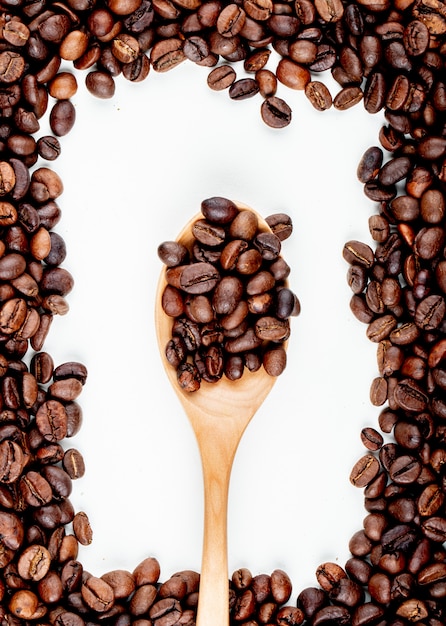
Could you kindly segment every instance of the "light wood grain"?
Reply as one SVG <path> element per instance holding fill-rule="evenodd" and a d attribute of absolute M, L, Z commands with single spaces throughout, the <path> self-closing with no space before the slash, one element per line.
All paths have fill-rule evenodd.
<path fill-rule="evenodd" d="M 161 306 L 161 296 L 166 284 L 164 269 L 160 277 L 156 299 L 155 320 L 158 343 L 166 373 L 183 407 L 195 433 L 201 456 L 204 490 L 204 530 L 197 626 L 229 626 L 228 598 L 229 594 L 227 547 L 227 519 L 229 486 L 232 467 L 238 445 L 245 430 L 254 415 L 276 382 L 276 378 L 269 376 L 262 368 L 253 374 L 246 369 L 241 379 L 233 381 L 223 378 L 216 384 L 202 382 L 199 391 L 191 393 L 185 392 L 178 385 L 175 369 L 168 364 L 164 352 L 167 343 L 171 337 L 172 319 L 165 314 Z M 192 218 L 176 239 L 190 248 L 193 238 L 190 227 L 196 220 L 202 218 L 201 213 Z M 270 230 L 265 221 L 258 215 L 260 229 Z M 245 205 L 237 203 L 239 209 L 250 209 Z"/>

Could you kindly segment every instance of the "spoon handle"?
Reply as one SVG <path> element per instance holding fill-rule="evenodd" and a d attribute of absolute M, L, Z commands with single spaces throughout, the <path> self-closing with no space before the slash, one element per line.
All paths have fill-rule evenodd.
<path fill-rule="evenodd" d="M 229 483 L 233 456 L 233 452 L 228 455 L 227 442 L 221 441 L 215 441 L 213 446 L 209 440 L 200 447 L 203 470 L 204 492 L 204 526 L 203 547 L 197 620 L 197 626 L 229 626 L 229 591 L 227 545 L 227 516 Z"/>

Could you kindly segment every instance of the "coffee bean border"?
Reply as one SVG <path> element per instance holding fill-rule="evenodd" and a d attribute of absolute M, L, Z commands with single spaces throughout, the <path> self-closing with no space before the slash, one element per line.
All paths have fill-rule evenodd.
<path fill-rule="evenodd" d="M 360 102 L 370 114 L 384 110 L 385 120 L 376 145 L 365 153 L 357 172 L 377 210 L 369 222 L 374 248 L 353 240 L 344 245 L 354 315 L 367 325 L 367 337 L 377 345 L 379 375 L 371 382 L 371 403 L 380 407 L 379 428 L 365 428 L 360 434 L 367 451 L 352 470 L 350 481 L 364 490 L 366 517 L 348 545 L 352 556 L 343 566 L 326 562 L 317 569 L 315 586 L 299 592 L 296 605 L 290 604 L 291 582 L 283 571 L 254 575 L 242 568 L 231 579 L 229 612 L 232 624 L 392 625 L 421 624 L 440 626 L 446 622 L 446 510 L 446 375 L 445 300 L 446 285 L 444 184 L 446 168 L 444 52 L 446 27 L 446 5 L 439 0 L 325 0 L 285 2 L 242 0 L 232 3 L 215 0 L 55 0 L 1 0 L 0 29 L 0 231 L 0 435 L 0 618 L 2 624 L 115 625 L 166 626 L 194 624 L 200 576 L 192 571 L 179 572 L 162 584 L 159 563 L 150 556 L 132 572 L 116 571 L 97 577 L 84 571 L 78 557 L 78 545 L 91 543 L 92 533 L 86 513 L 74 511 L 70 499 L 72 481 L 85 472 L 81 453 L 66 446 L 66 440 L 80 429 L 82 414 L 78 399 L 88 372 L 79 362 L 56 365 L 43 347 L 54 316 L 66 314 L 73 277 L 62 267 L 66 252 L 63 240 L 53 229 L 61 217 L 58 199 L 64 188 L 59 174 L 38 160 L 54 161 L 61 149 L 60 139 L 73 128 L 76 113 L 71 100 L 77 89 L 77 75 L 61 69 L 62 60 L 86 72 L 86 86 L 96 97 L 112 98 L 116 80 L 142 81 L 151 71 L 163 72 L 188 59 L 211 69 L 207 82 L 212 89 L 225 89 L 234 100 L 260 95 L 262 117 L 268 125 L 279 129 L 291 122 L 291 109 L 276 93 L 277 85 L 303 91 L 318 111 L 333 106 L 342 111 Z M 332 97 L 322 78 L 328 70 L 341 89 Z M 52 135 L 39 136 L 40 120 L 48 112 Z M 272 49 L 281 58 L 273 72 L 267 67 Z M 243 66 L 238 80 L 234 67 Z"/>

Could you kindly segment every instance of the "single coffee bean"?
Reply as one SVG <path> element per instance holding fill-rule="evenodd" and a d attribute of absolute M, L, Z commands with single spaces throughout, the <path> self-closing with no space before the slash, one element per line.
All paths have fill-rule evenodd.
<path fill-rule="evenodd" d="M 31 470 L 20 478 L 20 491 L 23 498 L 28 505 L 34 507 L 39 507 L 51 502 L 53 495 L 51 487 L 48 482 L 40 473 Z"/>
<path fill-rule="evenodd" d="M 240 280 L 234 276 L 224 276 L 219 282 L 215 288 L 212 301 L 213 307 L 215 311 L 218 315 L 228 315 L 233 312 L 240 301 L 243 294 L 243 286 Z"/>
<path fill-rule="evenodd" d="M 309 70 L 305 67 L 289 59 L 282 58 L 279 62 L 276 71 L 276 75 L 278 80 L 289 88 L 299 90 L 304 90 L 310 81 L 311 76 Z"/>
<path fill-rule="evenodd" d="M 366 448 L 372 451 L 377 451 L 382 447 L 383 443 L 383 437 L 379 432 L 372 428 L 364 428 L 361 432 L 361 439 Z"/>
<path fill-rule="evenodd" d="M 103 579 L 92 576 L 90 576 L 84 583 L 81 588 L 82 597 L 85 603 L 94 611 L 98 613 L 103 613 L 109 610 L 113 606 L 114 598 L 113 588 Z"/>
<path fill-rule="evenodd" d="M 229 97 L 233 100 L 244 100 L 250 98 L 254 96 L 259 92 L 259 88 L 258 84 L 256 80 L 251 78 L 243 78 L 236 80 L 230 85 L 229 90 Z"/>
<path fill-rule="evenodd" d="M 305 616 L 310 620 L 328 601 L 326 595 L 322 589 L 315 587 L 307 587 L 300 592 L 297 599 L 297 604 L 302 610 Z"/>
<path fill-rule="evenodd" d="M 100 577 L 113 589 L 114 599 L 127 599 L 132 595 L 136 587 L 134 578 L 132 574 L 125 570 L 118 569 L 105 573 Z"/>
<path fill-rule="evenodd" d="M 74 480 L 83 477 L 85 473 L 85 465 L 84 460 L 82 454 L 77 450 L 72 448 L 65 451 L 62 462 L 63 462 L 63 466 L 70 478 Z"/>
<path fill-rule="evenodd" d="M 73 530 L 76 537 L 80 544 L 85 546 L 90 544 L 92 541 L 92 531 L 88 517 L 85 512 L 79 512 L 74 516 L 73 523 Z"/>
<path fill-rule="evenodd" d="M 153 69 L 158 72 L 165 72 L 175 67 L 181 63 L 186 59 L 183 49 L 183 44 L 181 40 L 174 37 L 168 39 L 159 41 L 151 48 L 150 59 Z"/>
<path fill-rule="evenodd" d="M 25 60 L 22 55 L 17 52 L 9 51 L 4 51 L 0 53 L 0 79 L 2 83 L 13 83 L 19 80 L 25 71 Z"/>
<path fill-rule="evenodd" d="M 337 109 L 343 111 L 348 109 L 355 105 L 363 99 L 363 94 L 362 90 L 358 87 L 354 86 L 347 86 L 342 89 L 333 99 L 333 106 Z"/>
<path fill-rule="evenodd" d="M 330 108 L 333 102 L 332 97 L 329 90 L 323 82 L 311 80 L 305 85 L 305 94 L 307 98 L 311 104 L 316 110 L 320 111 L 324 111 Z"/>
<path fill-rule="evenodd" d="M 0 443 L 0 478 L 2 483 L 14 483 L 21 475 L 25 462 L 24 456 L 21 447 L 13 441 L 5 440 Z"/>
<path fill-rule="evenodd" d="M 40 406 L 36 414 L 36 424 L 40 432 L 45 439 L 52 442 L 56 442 L 64 439 L 67 434 L 67 413 L 63 404 L 62 404 L 57 400 L 48 400 Z"/>
<path fill-rule="evenodd" d="M 58 100 L 51 110 L 50 117 L 50 126 L 53 133 L 58 137 L 68 134 L 73 128 L 76 118 L 76 111 L 74 106 L 70 100 L 62 99 L 64 100 Z"/>
<path fill-rule="evenodd" d="M 420 329 L 431 330 L 438 328 L 442 322 L 445 314 L 446 306 L 443 297 L 432 295 L 423 299 L 418 306 L 415 312 L 415 323 Z"/>
<path fill-rule="evenodd" d="M 371 249 L 368 245 L 357 241 L 349 241 L 344 245 L 343 256 L 346 261 L 351 264 L 357 264 L 370 269 L 373 265 L 375 260 L 373 251 Z"/>
<path fill-rule="evenodd" d="M 277 91 L 277 79 L 274 73 L 267 69 L 260 69 L 256 71 L 255 78 L 259 87 L 259 93 L 266 99 L 268 99 L 275 95 Z"/>
<path fill-rule="evenodd" d="M 398 383 L 394 394 L 395 400 L 400 407 L 409 412 L 420 412 L 426 409 L 428 401 L 426 394 L 415 382 L 410 379 L 404 379 Z"/>
<path fill-rule="evenodd" d="M 35 618 L 38 609 L 39 601 L 35 593 L 28 590 L 19 590 L 14 593 L 9 604 L 9 609 L 14 617 L 28 620 Z"/>
<path fill-rule="evenodd" d="M 226 6 L 220 13 L 216 23 L 217 30 L 222 36 L 231 37 L 237 35 L 242 30 L 246 17 L 245 11 L 241 7 L 234 3 Z"/>
<path fill-rule="evenodd" d="M 37 150 L 40 156 L 45 159 L 51 161 L 55 160 L 59 156 L 61 152 L 61 147 L 60 143 L 57 138 L 50 135 L 39 138 L 37 145 Z"/>
<path fill-rule="evenodd" d="M 350 482 L 357 487 L 364 487 L 370 483 L 377 475 L 380 469 L 378 460 L 373 455 L 369 454 L 361 458 L 354 466 L 350 475 Z"/>
<path fill-rule="evenodd" d="M 113 77 L 105 71 L 95 70 L 88 73 L 85 82 L 88 91 L 95 96 L 102 99 L 108 99 L 113 97 L 115 92 L 115 83 Z"/>
<path fill-rule="evenodd" d="M 407 157 L 397 157 L 390 160 L 383 165 L 379 172 L 378 177 L 379 182 L 386 186 L 390 186 L 407 177 L 412 166 L 411 160 Z"/>
<path fill-rule="evenodd" d="M 177 622 L 182 613 L 181 606 L 178 600 L 168 598 L 164 598 L 153 604 L 149 611 L 149 615 L 150 619 L 155 620 L 162 626 L 168 626 Z"/>
<path fill-rule="evenodd" d="M 210 53 L 210 49 L 208 44 L 206 40 L 201 37 L 197 36 L 191 36 L 185 40 L 183 47 L 183 51 L 186 57 L 190 60 L 198 63 L 202 61 L 208 57 Z M 213 83 L 213 79 L 211 79 L 211 84 L 209 82 L 209 76 L 208 79 L 208 85 L 209 87 Z M 215 80 L 215 74 L 214 77 Z"/>
<path fill-rule="evenodd" d="M 287 359 L 286 352 L 282 346 L 265 351 L 263 358 L 263 366 L 265 370 L 269 375 L 274 376 L 278 376 L 283 373 L 286 366 Z"/>
<path fill-rule="evenodd" d="M 201 243 L 207 246 L 219 246 L 224 242 L 226 235 L 225 230 L 220 226 L 210 223 L 205 220 L 198 220 L 193 224 L 192 231 L 194 237 Z"/>
<path fill-rule="evenodd" d="M 143 584 L 145 585 L 138 586 L 130 601 L 129 608 L 130 614 L 136 617 L 146 614 L 154 603 L 157 597 L 157 588 L 151 584 Z M 106 577 L 103 576 L 107 583 L 113 586 L 111 581 Z"/>
<path fill-rule="evenodd" d="M 423 516 L 433 516 L 438 512 L 443 505 L 444 501 L 444 495 L 438 486 L 434 484 L 431 484 L 426 487 L 420 495 L 418 500 L 417 507 L 419 514 Z"/>
<path fill-rule="evenodd" d="M 212 290 L 217 284 L 220 278 L 218 270 L 212 264 L 203 262 L 201 263 L 197 263 L 186 266 L 181 273 L 180 280 L 181 288 L 188 293 L 195 294 L 201 294 Z"/>
<path fill-rule="evenodd" d="M 48 572 L 51 564 L 51 556 L 48 550 L 44 546 L 36 545 L 31 545 L 22 552 L 17 565 L 18 572 L 22 579 L 36 581 L 42 580 Z"/>
<path fill-rule="evenodd" d="M 263 340 L 272 341 L 276 342 L 285 340 L 289 337 L 290 329 L 288 320 L 280 320 L 271 316 L 266 316 L 260 318 L 255 325 L 255 332 L 258 337 Z"/>
<path fill-rule="evenodd" d="M 264 260 L 270 261 L 275 260 L 279 256 L 281 249 L 281 243 L 280 239 L 276 234 L 267 232 L 264 232 L 257 234 L 253 241 L 254 245 L 260 253 Z"/>
<path fill-rule="evenodd" d="M 222 65 L 213 69 L 209 74 L 207 79 L 207 83 L 210 88 L 215 91 L 220 91 L 229 88 L 233 84 L 236 79 L 236 72 L 231 66 L 227 65 Z"/>
<path fill-rule="evenodd" d="M 205 218 L 210 222 L 217 224 L 227 224 L 235 218 L 239 211 L 236 205 L 231 201 L 225 198 L 219 197 L 213 197 L 202 201 L 201 206 L 201 210 Z"/>
<path fill-rule="evenodd" d="M 395 460 L 391 465 L 389 469 L 389 475 L 396 484 L 410 484 L 416 481 L 421 472 L 421 465 L 415 458 L 408 455 L 402 455 Z"/>
<path fill-rule="evenodd" d="M 178 366 L 177 372 L 177 377 L 180 387 L 184 390 L 188 392 L 193 392 L 198 390 L 200 386 L 200 376 L 196 366 L 190 363 L 183 363 Z"/>
<path fill-rule="evenodd" d="M 283 128 L 287 126 L 291 123 L 292 116 L 292 112 L 288 104 L 284 100 L 273 95 L 271 95 L 265 99 L 261 106 L 261 116 L 263 121 L 272 128 Z"/>
<path fill-rule="evenodd" d="M 382 149 L 375 146 L 367 149 L 363 155 L 358 165 L 357 174 L 359 182 L 365 183 L 375 178 L 380 170 L 383 160 L 384 155 Z"/>

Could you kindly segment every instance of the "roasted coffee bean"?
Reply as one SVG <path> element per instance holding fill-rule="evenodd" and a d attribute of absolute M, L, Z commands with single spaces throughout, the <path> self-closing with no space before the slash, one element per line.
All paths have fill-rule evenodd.
<path fill-rule="evenodd" d="M 228 88 L 233 84 L 236 79 L 236 72 L 231 66 L 227 65 L 222 65 L 213 69 L 209 74 L 207 79 L 207 83 L 210 88 L 215 91 L 219 91 L 224 90 Z"/>
<path fill-rule="evenodd" d="M 275 342 L 282 341 L 288 338 L 290 330 L 288 320 L 282 320 L 269 316 L 259 318 L 255 325 L 255 330 L 256 334 L 260 339 Z"/>
<path fill-rule="evenodd" d="M 212 304 L 213 302 L 213 307 L 217 315 L 228 315 L 233 312 L 240 301 L 243 293 L 243 286 L 240 280 L 234 276 L 228 276 L 221 279 L 214 290 Z"/>
<path fill-rule="evenodd" d="M 224 225 L 232 221 L 238 213 L 238 208 L 232 201 L 221 197 L 213 197 L 202 201 L 201 206 L 201 211 L 206 219 L 211 223 Z"/>
<path fill-rule="evenodd" d="M 113 588 L 103 579 L 91 576 L 82 584 L 81 591 L 82 597 L 85 603 L 94 611 L 98 613 L 103 613 L 109 610 L 112 606 L 114 602 L 114 597 Z"/>
<path fill-rule="evenodd" d="M 14 483 L 20 476 L 25 464 L 25 459 L 21 447 L 13 441 L 5 440 L 0 443 L 0 479 L 2 483 Z"/>
<path fill-rule="evenodd" d="M 200 386 L 200 375 L 198 371 L 196 366 L 190 363 L 181 363 L 177 369 L 177 376 L 178 382 L 181 388 L 186 391 L 189 392 L 197 391 Z"/>
<path fill-rule="evenodd" d="M 18 572 L 22 578 L 26 580 L 39 581 L 46 576 L 51 564 L 51 556 L 47 549 L 43 546 L 37 545 L 31 545 L 23 551 L 17 564 Z"/>
<path fill-rule="evenodd" d="M 383 151 L 378 147 L 373 146 L 367 150 L 362 157 L 357 169 L 357 176 L 360 182 L 365 183 L 375 178 L 379 174 L 383 159 Z"/>
<path fill-rule="evenodd" d="M 57 400 L 49 400 L 40 406 L 36 414 L 36 424 L 43 437 L 49 441 L 54 442 L 62 440 L 67 434 L 67 414 L 64 406 Z"/>
<path fill-rule="evenodd" d="M 217 269 L 209 263 L 202 262 L 185 266 L 180 275 L 180 285 L 182 289 L 188 293 L 195 294 L 201 294 L 211 291 L 217 284 L 220 278 L 220 275 Z"/>
<path fill-rule="evenodd" d="M 268 261 L 272 261 L 276 259 L 279 255 L 281 250 L 281 243 L 280 239 L 276 234 L 267 232 L 262 232 L 257 234 L 253 241 L 254 245 L 260 253 L 264 259 Z"/>
<path fill-rule="evenodd" d="M 432 330 L 439 327 L 443 320 L 446 308 L 444 299 L 440 296 L 430 295 L 425 298 L 419 303 L 415 312 L 415 322 L 418 327 L 425 330 Z"/>
<path fill-rule="evenodd" d="M 233 239 L 224 247 L 221 253 L 220 259 L 220 264 L 224 270 L 232 270 L 236 267 L 238 260 L 240 256 L 248 247 L 247 242 L 242 239 Z"/>
<path fill-rule="evenodd" d="M 57 138 L 49 135 L 40 138 L 37 143 L 37 149 L 40 156 L 45 159 L 51 161 L 55 160 L 59 156 L 61 152 L 61 147 L 60 143 Z"/>
<path fill-rule="evenodd" d="M 277 79 L 286 86 L 292 89 L 301 90 L 305 90 L 305 89 L 310 81 L 311 76 L 309 70 L 305 67 L 289 59 L 284 58 L 280 60 L 276 70 Z"/>
<path fill-rule="evenodd" d="M 50 503 L 53 495 L 51 487 L 47 480 L 39 473 L 31 470 L 20 479 L 20 492 L 25 502 L 32 507 L 40 507 Z"/>
<path fill-rule="evenodd" d="M 286 366 L 287 358 L 285 349 L 282 347 L 278 347 L 267 350 L 264 354 L 262 363 L 265 370 L 269 375 L 274 376 L 278 376 L 283 373 Z"/>
<path fill-rule="evenodd" d="M 369 484 L 377 475 L 379 471 L 379 462 L 373 455 L 369 454 L 361 458 L 354 466 L 350 475 L 350 480 L 352 484 L 358 487 L 363 487 Z"/>
<path fill-rule="evenodd" d="M 73 449 L 66 450 L 63 457 L 63 466 L 66 472 L 71 479 L 75 479 L 80 478 L 84 475 L 85 471 L 85 466 L 83 458 L 81 454 L 78 450 L 71 448 Z"/>
<path fill-rule="evenodd" d="M 161 261 L 168 267 L 172 267 L 180 265 L 186 261 L 188 257 L 188 253 L 187 248 L 183 245 L 177 242 L 163 242 L 158 248 L 158 255 Z"/>
<path fill-rule="evenodd" d="M 102 99 L 108 99 L 113 97 L 115 92 L 115 82 L 112 76 L 107 72 L 98 70 L 94 70 L 89 72 L 85 80 L 86 87 L 91 94 Z"/>
<path fill-rule="evenodd" d="M 24 72 L 25 68 L 25 60 L 22 55 L 17 52 L 9 51 L 0 52 L 0 79 L 2 83 L 13 83 L 19 80 Z"/>
<path fill-rule="evenodd" d="M 201 243 L 207 246 L 220 246 L 224 241 L 226 236 L 223 227 L 212 224 L 204 220 L 198 220 L 193 224 L 192 231 L 195 238 Z"/>
<path fill-rule="evenodd" d="M 421 472 L 421 465 L 415 458 L 408 455 L 402 455 L 395 460 L 391 465 L 389 469 L 389 475 L 396 484 L 409 484 L 416 481 Z"/>
<path fill-rule="evenodd" d="M 229 97 L 233 100 L 244 100 L 252 97 L 256 95 L 259 91 L 259 86 L 256 80 L 251 78 L 242 78 L 234 81 L 229 87 Z"/>
<path fill-rule="evenodd" d="M 275 95 L 277 91 L 277 79 L 274 73 L 267 69 L 261 69 L 256 71 L 255 78 L 257 83 L 259 87 L 259 93 L 266 99 L 268 99 Z M 287 108 L 281 103 L 280 103 L 282 107 Z"/>
<path fill-rule="evenodd" d="M 364 428 L 361 432 L 361 439 L 363 443 L 366 448 L 372 451 L 376 451 L 380 449 L 383 444 L 383 437 L 379 432 L 372 428 Z"/>
<path fill-rule="evenodd" d="M 231 37 L 237 35 L 243 27 L 245 21 L 246 15 L 244 10 L 235 3 L 228 5 L 221 11 L 217 20 L 216 25 L 218 32 L 224 36 Z"/>
<path fill-rule="evenodd" d="M 379 172 L 378 177 L 379 182 L 385 186 L 391 186 L 403 179 L 406 178 L 410 171 L 412 165 L 411 160 L 407 157 L 396 157 L 383 165 Z"/>
<path fill-rule="evenodd" d="M 158 72 L 165 72 L 175 67 L 186 59 L 186 57 L 183 51 L 183 45 L 181 40 L 174 37 L 156 42 L 151 50 L 150 59 L 153 69 Z"/>
<path fill-rule="evenodd" d="M 344 259 L 351 264 L 356 264 L 369 268 L 373 266 L 374 262 L 374 256 L 373 252 L 369 246 L 360 242 L 356 241 L 350 241 L 345 244 L 343 252 Z"/>
<path fill-rule="evenodd" d="M 420 412 L 426 409 L 428 401 L 426 394 L 415 382 L 410 379 L 403 379 L 396 387 L 394 396 L 398 406 L 409 412 Z"/>
<path fill-rule="evenodd" d="M 58 137 L 64 136 L 70 132 L 75 124 L 76 116 L 76 111 L 74 106 L 70 100 L 64 100 L 58 100 L 51 110 L 50 117 L 50 126 L 53 133 Z"/>
<path fill-rule="evenodd" d="M 73 523 L 73 530 L 76 537 L 80 544 L 85 546 L 90 544 L 92 540 L 92 528 L 91 528 L 88 516 L 83 512 L 79 512 L 74 516 Z"/>
<path fill-rule="evenodd" d="M 251 241 L 256 236 L 258 225 L 258 219 L 255 213 L 251 211 L 241 210 L 233 219 L 229 227 L 229 234 L 234 239 L 242 239 L 245 241 Z"/>
<path fill-rule="evenodd" d="M 256 249 L 251 248 L 241 253 L 237 260 L 236 265 L 236 270 L 242 275 L 247 275 L 247 276 L 255 274 L 261 268 L 263 261 L 261 253 Z"/>
<path fill-rule="evenodd" d="M 282 99 L 272 95 L 272 96 L 266 98 L 261 106 L 261 116 L 264 122 L 269 126 L 273 128 L 282 128 L 289 125 L 291 123 L 292 115 L 292 111 L 286 102 Z"/>
<path fill-rule="evenodd" d="M 183 314 L 184 310 L 184 304 L 183 299 L 179 290 L 171 285 L 166 285 L 161 298 L 161 305 L 165 313 L 171 317 L 178 317 Z"/>
<path fill-rule="evenodd" d="M 69 361 L 61 364 L 54 369 L 53 376 L 54 381 L 69 379 L 73 378 L 81 382 L 81 384 L 85 384 L 88 374 L 87 369 L 85 365 L 81 363 L 73 361 Z"/>

